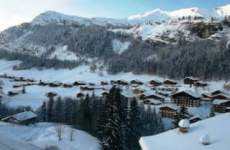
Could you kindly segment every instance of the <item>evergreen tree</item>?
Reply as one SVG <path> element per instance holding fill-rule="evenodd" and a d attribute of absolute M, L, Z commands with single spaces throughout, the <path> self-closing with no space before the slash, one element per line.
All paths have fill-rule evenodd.
<path fill-rule="evenodd" d="M 54 109 L 54 97 L 52 96 L 50 96 L 49 99 L 47 106 L 47 121 L 49 122 L 53 122 L 54 118 L 53 107 Z"/>
<path fill-rule="evenodd" d="M 180 108 L 180 111 L 181 119 L 188 119 L 190 115 L 188 111 L 187 107 L 183 106 Z"/>
<path fill-rule="evenodd" d="M 173 123 L 175 128 L 179 127 L 178 126 L 178 122 L 179 124 L 180 120 L 184 119 L 188 119 L 190 117 L 190 113 L 189 115 L 187 107 L 183 106 L 180 108 L 180 111 L 176 113 L 175 117 L 174 115 L 174 119 Z"/>
<path fill-rule="evenodd" d="M 64 102 L 64 119 L 66 124 L 71 125 L 73 124 L 73 119 L 72 121 L 73 117 L 73 112 L 75 105 L 74 107 L 74 102 L 73 101 L 75 100 L 68 98 L 66 98 Z"/>
<path fill-rule="evenodd" d="M 129 144 L 129 149 L 134 150 L 139 150 L 141 149 L 139 143 L 139 139 L 141 136 L 141 129 L 142 125 L 141 120 L 141 115 L 137 100 L 134 98 L 135 99 L 131 100 L 130 109 L 130 116 L 129 114 L 130 118 L 130 122 L 128 122 L 128 143 L 126 144 Z"/>
<path fill-rule="evenodd" d="M 86 95 L 85 99 L 80 100 L 80 106 L 79 110 L 80 118 L 79 122 L 81 126 L 88 130 L 92 129 L 92 121 L 93 117 L 92 119 L 91 105 L 90 107 L 91 103 L 91 97 L 90 99 L 89 95 Z"/>
<path fill-rule="evenodd" d="M 43 103 L 40 110 L 41 112 L 41 120 L 44 122 L 48 121 L 47 120 L 47 107 L 46 102 L 43 102 Z"/>
<path fill-rule="evenodd" d="M 105 124 L 103 132 L 102 143 L 104 150 L 123 150 L 122 141 L 122 136 L 121 129 L 122 123 L 121 114 L 120 109 L 121 111 L 121 102 L 122 96 L 119 89 L 113 87 L 110 91 L 106 99 L 106 112 L 109 117 L 105 119 Z"/>

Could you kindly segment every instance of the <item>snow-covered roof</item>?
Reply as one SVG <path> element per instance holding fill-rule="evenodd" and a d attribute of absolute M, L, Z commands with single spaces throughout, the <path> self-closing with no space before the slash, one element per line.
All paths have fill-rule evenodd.
<path fill-rule="evenodd" d="M 201 96 L 201 94 L 197 92 L 190 90 L 181 90 L 177 92 L 173 95 L 176 95 L 180 93 L 185 93 L 195 98 L 200 98 Z"/>
<path fill-rule="evenodd" d="M 213 102 L 214 105 L 218 105 L 228 102 L 230 102 L 230 100 L 217 99 L 216 98 Z"/>
<path fill-rule="evenodd" d="M 185 128 L 189 128 L 190 127 L 190 123 L 188 119 L 184 119 L 180 121 L 178 125 L 180 126 L 178 127 Z"/>
<path fill-rule="evenodd" d="M 166 132 L 153 136 L 145 137 L 141 137 L 140 141 L 139 141 L 141 146 L 143 150 L 229 150 L 230 145 L 229 141 L 230 137 L 230 132 L 229 128 L 230 122 L 230 113 L 225 113 L 227 114 L 222 114 L 209 119 L 208 119 L 192 124 L 188 133 L 184 134 L 180 133 L 177 129 L 170 130 Z M 211 138 L 210 145 L 202 145 L 200 142 L 200 137 L 205 134 L 208 134 Z"/>
<path fill-rule="evenodd" d="M 24 121 L 30 119 L 35 118 L 38 116 L 36 114 L 30 111 L 26 111 L 26 112 L 19 113 L 12 116 L 10 117 L 12 117 L 19 121 Z"/>
<path fill-rule="evenodd" d="M 198 80 L 200 79 L 195 77 L 189 76 L 191 77 L 186 77 L 183 79 L 189 79 L 194 80 Z"/>

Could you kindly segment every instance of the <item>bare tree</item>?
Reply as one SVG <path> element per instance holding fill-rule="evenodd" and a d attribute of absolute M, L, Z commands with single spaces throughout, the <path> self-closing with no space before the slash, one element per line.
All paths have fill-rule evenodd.
<path fill-rule="evenodd" d="M 70 128 L 70 141 L 73 141 L 74 139 L 74 129 L 72 128 Z"/>
<path fill-rule="evenodd" d="M 57 125 L 56 127 L 57 137 L 58 135 L 58 140 L 61 141 L 63 137 L 64 131 L 64 126 L 62 125 Z"/>

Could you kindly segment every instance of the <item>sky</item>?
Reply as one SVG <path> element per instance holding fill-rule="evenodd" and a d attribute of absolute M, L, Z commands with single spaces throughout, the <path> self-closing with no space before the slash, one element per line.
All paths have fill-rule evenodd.
<path fill-rule="evenodd" d="M 194 7 L 194 6 L 202 8 L 210 9 L 225 5 L 230 4 L 230 0 L 0 0 L 0 31 L 5 29 L 11 26 L 30 21 L 36 16 L 45 11 L 50 10 L 57 11 L 63 13 L 68 14 L 85 17 L 97 17 L 120 18 L 124 18 L 129 16 L 138 14 L 158 8 L 166 10 L 177 10 L 175 9 Z"/>

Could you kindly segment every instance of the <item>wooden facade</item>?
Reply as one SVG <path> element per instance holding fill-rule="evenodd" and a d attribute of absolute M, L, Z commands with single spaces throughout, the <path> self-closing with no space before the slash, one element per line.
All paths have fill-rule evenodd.
<path fill-rule="evenodd" d="M 159 86 L 163 84 L 159 81 L 155 80 L 152 80 L 148 83 L 153 86 Z"/>
<path fill-rule="evenodd" d="M 200 80 L 199 79 L 191 77 L 186 77 L 186 79 L 185 77 L 183 81 L 184 83 L 185 84 L 192 85 L 196 82 Z"/>
<path fill-rule="evenodd" d="M 171 96 L 173 102 L 178 105 L 180 106 L 191 107 L 199 107 L 201 105 L 201 101 L 200 97 L 195 96 L 184 91 L 176 93 L 175 94 Z"/>
<path fill-rule="evenodd" d="M 165 85 L 176 85 L 178 83 L 176 81 L 170 80 L 168 79 L 163 82 Z"/>
<path fill-rule="evenodd" d="M 168 118 L 172 118 L 173 119 L 177 112 L 177 110 L 168 106 L 162 106 L 164 107 L 160 107 L 160 111 L 161 117 Z"/>
<path fill-rule="evenodd" d="M 213 104 L 214 111 L 219 113 L 223 113 L 230 112 L 230 100 L 215 100 Z M 221 101 L 219 103 L 215 103 L 215 101 Z"/>

